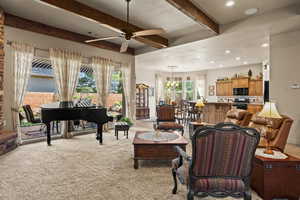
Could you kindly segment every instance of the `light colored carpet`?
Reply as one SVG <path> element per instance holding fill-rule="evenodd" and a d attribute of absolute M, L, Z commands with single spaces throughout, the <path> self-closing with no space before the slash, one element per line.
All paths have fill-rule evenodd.
<path fill-rule="evenodd" d="M 173 184 L 169 163 L 161 162 L 143 162 L 138 170 L 133 170 L 133 151 L 132 140 L 136 130 L 146 130 L 151 127 L 151 123 L 146 126 L 133 128 L 130 134 L 130 139 L 126 139 L 121 133 L 120 138 L 117 142 L 112 132 L 104 134 L 104 145 L 100 145 L 96 142 L 94 134 L 78 136 L 68 140 L 63 139 L 51 141 L 53 145 L 49 147 L 43 142 L 21 146 L 14 151 L 0 157 L 0 199 L 5 200 L 112 200 L 181 200 L 186 199 L 186 187 L 180 186 L 177 195 L 172 195 L 171 191 Z M 253 199 L 259 199 L 255 193 L 253 193 Z"/>

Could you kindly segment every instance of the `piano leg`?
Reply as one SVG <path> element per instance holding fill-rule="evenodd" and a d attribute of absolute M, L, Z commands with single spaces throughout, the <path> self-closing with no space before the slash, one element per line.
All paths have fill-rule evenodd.
<path fill-rule="evenodd" d="M 102 132 L 103 130 L 103 125 L 101 124 L 97 124 L 97 140 L 99 140 L 99 144 L 102 144 L 103 140 Z"/>
<path fill-rule="evenodd" d="M 46 123 L 46 125 L 47 131 L 46 129 L 47 133 L 47 142 L 48 146 L 51 146 L 51 141 L 50 128 L 51 130 L 50 126 L 51 128 L 50 123 Z"/>

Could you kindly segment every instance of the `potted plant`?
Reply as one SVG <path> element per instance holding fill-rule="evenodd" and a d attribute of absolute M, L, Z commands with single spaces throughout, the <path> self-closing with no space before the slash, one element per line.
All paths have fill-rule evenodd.
<path fill-rule="evenodd" d="M 133 124 L 133 122 L 127 117 L 123 117 L 118 121 L 122 122 L 126 122 L 130 128 Z"/>

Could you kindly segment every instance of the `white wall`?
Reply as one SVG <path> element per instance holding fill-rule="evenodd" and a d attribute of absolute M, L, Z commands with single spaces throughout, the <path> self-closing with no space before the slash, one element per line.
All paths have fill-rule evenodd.
<path fill-rule="evenodd" d="M 69 49 L 77 52 L 81 52 L 85 56 L 89 57 L 94 56 L 99 56 L 112 59 L 118 61 L 125 63 L 130 63 L 131 66 L 134 66 L 135 62 L 134 56 L 106 50 L 74 42 L 53 37 L 35 33 L 22 30 L 6 26 L 5 27 L 5 40 L 15 41 L 19 41 L 34 45 L 36 47 L 44 49 L 53 48 L 58 48 Z M 11 68 L 12 62 L 11 48 L 7 45 L 5 45 L 5 60 L 4 83 L 4 95 L 4 116 L 7 123 L 6 129 L 12 129 L 11 110 L 11 95 L 12 87 Z"/>
<path fill-rule="evenodd" d="M 270 52 L 271 73 L 270 76 L 270 98 L 276 101 L 279 112 L 287 115 L 293 119 L 294 123 L 288 139 L 288 142 L 296 144 L 300 144 L 300 89 L 292 89 L 289 87 L 293 84 L 300 84 L 300 29 L 298 31 L 283 33 L 276 35 L 271 35 Z"/>
<path fill-rule="evenodd" d="M 207 100 L 211 102 L 213 102 L 217 101 L 217 97 L 215 96 L 209 96 L 208 93 L 208 88 L 211 84 L 212 85 L 216 86 L 216 82 L 218 78 L 222 78 L 226 77 L 230 78 L 234 76 L 236 74 L 247 74 L 250 68 L 251 70 L 254 78 L 255 77 L 261 72 L 262 72 L 262 64 L 253 64 L 251 65 L 246 65 L 234 67 L 227 68 L 223 68 L 211 70 L 208 70 L 207 73 L 206 77 L 207 77 Z"/>

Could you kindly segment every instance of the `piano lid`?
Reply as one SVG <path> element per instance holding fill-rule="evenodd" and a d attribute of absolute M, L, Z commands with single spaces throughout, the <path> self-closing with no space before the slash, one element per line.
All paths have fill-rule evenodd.
<path fill-rule="evenodd" d="M 44 109 L 68 109 L 85 108 L 104 108 L 101 106 L 97 106 L 93 105 L 82 107 L 74 106 L 74 103 L 71 101 L 67 102 L 57 102 L 46 104 L 41 105 L 41 108 Z"/>

